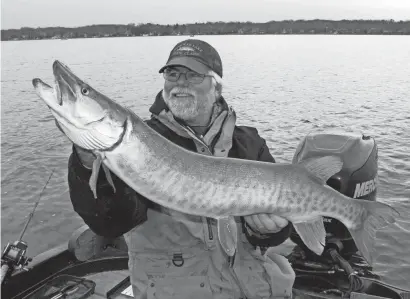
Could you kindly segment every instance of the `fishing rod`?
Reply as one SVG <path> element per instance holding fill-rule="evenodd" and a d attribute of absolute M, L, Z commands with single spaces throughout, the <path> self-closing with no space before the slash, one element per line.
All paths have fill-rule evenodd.
<path fill-rule="evenodd" d="M 32 259 L 25 256 L 27 249 L 27 243 L 22 240 L 23 237 L 38 205 L 40 201 L 44 191 L 50 180 L 54 171 L 53 169 L 46 183 L 41 191 L 37 200 L 30 214 L 20 235 L 18 240 L 12 243 L 9 242 L 5 248 L 2 254 L 1 261 L 1 279 L 0 283 L 2 284 L 9 275 L 17 268 L 27 271 L 29 270 L 25 267 Z"/>

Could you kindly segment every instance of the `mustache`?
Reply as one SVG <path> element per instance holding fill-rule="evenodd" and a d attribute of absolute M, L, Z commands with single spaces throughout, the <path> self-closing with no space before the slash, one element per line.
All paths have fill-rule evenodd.
<path fill-rule="evenodd" d="M 194 90 L 187 88 L 179 87 L 175 87 L 170 91 L 170 95 L 172 96 L 179 93 L 183 93 L 188 94 L 192 96 L 196 96 L 196 92 Z"/>

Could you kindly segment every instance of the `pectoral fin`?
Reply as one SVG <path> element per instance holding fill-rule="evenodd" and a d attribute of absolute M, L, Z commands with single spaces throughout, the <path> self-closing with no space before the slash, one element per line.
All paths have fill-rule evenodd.
<path fill-rule="evenodd" d="M 96 154 L 96 158 L 97 157 L 94 161 L 92 167 L 92 173 L 89 180 L 89 185 L 94 195 L 94 198 L 97 199 L 97 183 L 99 171 L 102 163 L 102 156 L 98 154 Z"/>
<path fill-rule="evenodd" d="M 107 166 L 104 164 L 102 164 L 102 166 L 104 170 L 108 183 L 112 186 L 114 192 L 115 194 L 116 190 L 114 183 L 112 179 L 111 173 Z"/>
<path fill-rule="evenodd" d="M 309 221 L 294 223 L 293 224 L 298 234 L 307 247 L 318 255 L 322 254 L 324 247 L 326 243 L 326 232 L 324 226 L 322 217 L 318 217 L 313 219 Z"/>
<path fill-rule="evenodd" d="M 222 247 L 228 256 L 234 256 L 237 246 L 238 239 L 237 230 L 237 226 L 233 216 L 230 216 L 217 219 L 217 225 L 219 241 Z"/>
<path fill-rule="evenodd" d="M 108 182 L 112 187 L 114 192 L 116 192 L 116 189 L 113 182 L 110 171 L 106 165 L 102 163 L 103 159 L 102 155 L 100 154 L 96 154 L 96 158 L 93 163 L 92 168 L 92 173 L 89 181 L 89 185 L 94 195 L 95 200 L 97 197 L 97 182 L 100 168 L 102 167 L 105 173 Z"/>

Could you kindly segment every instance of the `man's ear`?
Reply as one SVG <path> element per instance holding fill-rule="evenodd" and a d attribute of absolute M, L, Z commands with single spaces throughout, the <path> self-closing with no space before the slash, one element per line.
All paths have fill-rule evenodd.
<path fill-rule="evenodd" d="M 220 84 L 216 84 L 215 87 L 215 91 L 216 99 L 218 100 L 222 95 L 222 85 Z"/>

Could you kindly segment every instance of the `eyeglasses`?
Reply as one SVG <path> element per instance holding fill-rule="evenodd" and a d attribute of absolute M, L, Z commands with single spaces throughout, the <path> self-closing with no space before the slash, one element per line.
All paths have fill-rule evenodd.
<path fill-rule="evenodd" d="M 164 79 L 171 82 L 177 82 L 182 74 L 184 74 L 187 81 L 194 84 L 198 84 L 203 82 L 206 76 L 207 77 L 212 77 L 211 75 L 201 74 L 197 73 L 193 71 L 180 72 L 176 70 L 172 69 L 165 69 L 163 73 Z"/>

